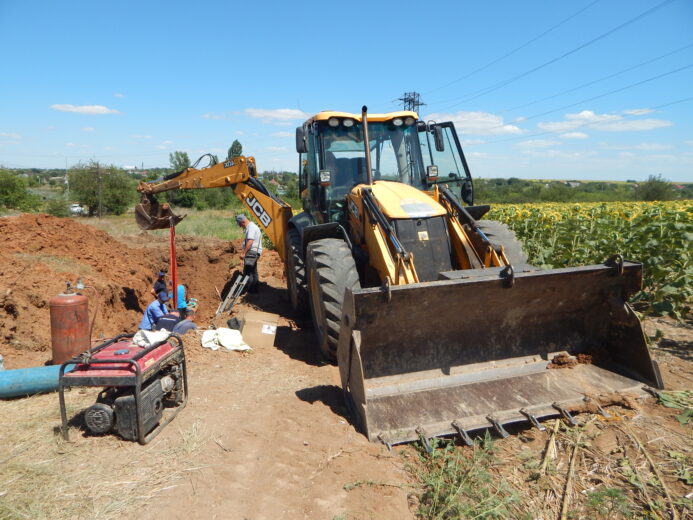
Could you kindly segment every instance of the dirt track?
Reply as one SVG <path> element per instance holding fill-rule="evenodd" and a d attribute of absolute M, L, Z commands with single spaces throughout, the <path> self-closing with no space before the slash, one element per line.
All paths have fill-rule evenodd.
<path fill-rule="evenodd" d="M 194 431 L 199 447 L 180 457 L 187 467 L 176 482 L 151 492 L 146 506 L 119 512 L 131 518 L 333 519 L 414 519 L 419 485 L 406 469 L 406 460 L 412 461 L 412 447 L 399 447 L 393 455 L 380 445 L 370 444 L 350 423 L 343 401 L 336 367 L 323 363 L 315 348 L 310 323 L 295 323 L 285 295 L 281 261 L 270 251 L 259 262 L 262 290 L 240 304 L 239 308 L 255 307 L 282 316 L 274 348 L 258 349 L 248 354 L 213 352 L 201 348 L 194 334 L 186 336 L 191 400 L 186 409 L 161 434 L 151 446 L 143 447 L 110 436 L 101 438 L 77 436 L 73 447 L 87 459 L 98 457 L 99 465 L 120 468 L 128 458 L 153 472 L 167 469 L 157 466 L 162 450 L 188 443 L 188 432 Z M 148 291 L 155 270 L 166 263 L 167 239 L 144 234 L 128 237 L 119 242 L 102 233 L 71 221 L 41 215 L 0 220 L 0 232 L 14 238 L 0 253 L 0 285 L 6 298 L 0 304 L 0 348 L 8 368 L 38 365 L 50 359 L 47 300 L 62 289 L 62 281 L 77 272 L 103 295 L 95 333 L 107 335 L 134 329 L 149 298 Z M 180 275 L 201 303 L 201 326 L 208 323 L 217 306 L 216 286 L 220 291 L 238 258 L 232 243 L 189 237 L 179 237 Z M 676 389 L 691 388 L 693 370 L 690 358 L 691 329 L 663 320 L 647 322 L 648 335 L 662 328 L 665 338 L 657 352 L 668 387 Z M 658 406 L 650 398 L 639 411 L 622 412 L 633 420 L 636 430 L 656 454 L 666 454 L 672 439 L 691 439 L 690 426 L 682 427 L 673 417 L 678 412 Z M 541 453 L 549 433 L 529 430 L 523 435 L 497 442 L 501 474 L 517 475 L 522 465 L 516 454 L 529 449 Z M 593 432 L 595 451 L 608 458 L 624 436 L 606 422 Z M 691 490 L 676 478 L 667 478 L 668 485 L 680 498 Z M 534 518 L 553 518 L 542 514 L 542 493 L 536 495 Z M 50 436 L 55 422 L 55 413 L 41 427 L 43 436 Z M 57 237 L 60 232 L 76 238 L 71 244 Z M 52 396 L 39 396 L 53 411 Z M 559 460 L 556 467 L 561 476 L 565 468 Z M 64 467 L 67 476 L 74 468 Z M 121 297 L 133 293 L 134 299 Z"/>

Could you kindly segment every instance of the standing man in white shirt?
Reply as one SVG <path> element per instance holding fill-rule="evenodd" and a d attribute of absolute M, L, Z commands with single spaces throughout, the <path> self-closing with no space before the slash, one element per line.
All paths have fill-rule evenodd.
<path fill-rule="evenodd" d="M 253 222 L 249 221 L 247 217 L 243 214 L 239 214 L 235 218 L 238 225 L 244 229 L 245 235 L 242 251 L 240 257 L 244 262 L 244 269 L 243 274 L 249 276 L 247 287 L 248 292 L 253 293 L 257 292 L 259 279 L 257 269 L 257 262 L 262 252 L 262 236 L 260 228 Z"/>

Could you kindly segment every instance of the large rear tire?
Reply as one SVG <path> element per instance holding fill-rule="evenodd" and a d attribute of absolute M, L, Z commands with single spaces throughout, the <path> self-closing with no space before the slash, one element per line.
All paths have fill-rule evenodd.
<path fill-rule="evenodd" d="M 301 315 L 307 315 L 309 311 L 309 306 L 307 294 L 307 286 L 305 272 L 305 265 L 301 254 L 301 239 L 298 230 L 293 228 L 288 230 L 286 237 L 286 253 L 287 257 L 285 263 L 287 286 L 290 301 L 293 310 Z"/>
<path fill-rule="evenodd" d="M 319 347 L 324 356 L 331 361 L 336 361 L 345 289 L 360 289 L 360 281 L 354 260 L 350 249 L 345 241 L 332 238 L 317 240 L 308 245 L 306 256 L 306 265 L 308 280 L 308 288 L 313 321 Z"/>
<path fill-rule="evenodd" d="M 528 265 L 528 257 L 523 248 L 522 244 L 517 238 L 514 232 L 505 224 L 497 221 L 487 220 L 478 220 L 477 224 L 481 230 L 489 239 L 492 243 L 502 245 L 504 249 L 506 257 L 513 266 Z"/>

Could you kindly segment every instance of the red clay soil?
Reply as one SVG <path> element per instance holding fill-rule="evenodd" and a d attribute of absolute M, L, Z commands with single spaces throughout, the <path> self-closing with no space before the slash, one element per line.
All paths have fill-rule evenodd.
<path fill-rule="evenodd" d="M 75 282 L 80 277 L 89 288 L 83 292 L 89 297 L 89 317 L 96 316 L 92 338 L 98 339 L 136 330 L 145 308 L 154 299 L 150 292 L 157 270 L 168 267 L 168 237 L 143 232 L 119 241 L 102 231 L 69 218 L 63 219 L 46 215 L 25 214 L 0 219 L 0 235 L 2 242 L 0 253 L 0 352 L 5 358 L 5 368 L 20 368 L 47 363 L 51 357 L 49 299 L 65 290 L 65 281 Z M 236 252 L 238 244 L 207 238 L 179 236 L 177 242 L 179 280 L 188 286 L 189 297 L 196 297 L 200 302 L 199 320 L 206 323 L 211 319 L 218 305 L 217 290 L 222 291 L 234 266 L 241 265 Z M 261 258 L 259 268 L 261 279 L 283 283 L 283 267 L 277 253 L 270 251 Z"/>

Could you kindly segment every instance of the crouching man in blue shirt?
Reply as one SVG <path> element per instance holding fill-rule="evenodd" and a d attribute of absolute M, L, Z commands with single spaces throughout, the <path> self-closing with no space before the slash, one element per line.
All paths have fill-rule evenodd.
<path fill-rule="evenodd" d="M 139 326 L 140 330 L 152 330 L 158 320 L 169 312 L 165 302 L 169 299 L 166 291 L 160 291 L 157 296 L 157 299 L 148 305 L 143 316 Z"/>

